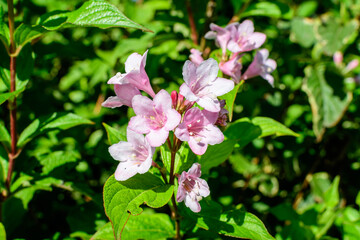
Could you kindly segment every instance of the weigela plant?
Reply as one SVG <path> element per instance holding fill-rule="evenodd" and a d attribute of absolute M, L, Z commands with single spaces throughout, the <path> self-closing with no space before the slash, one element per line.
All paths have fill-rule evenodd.
<path fill-rule="evenodd" d="M 176 155 L 184 144 L 190 148 L 193 153 L 199 156 L 205 154 L 208 146 L 222 143 L 225 138 L 219 127 L 226 127 L 229 112 L 226 108 L 226 101 L 218 98 L 233 90 L 235 85 L 241 81 L 258 76 L 264 77 L 273 86 L 273 78 L 270 74 L 276 67 L 275 61 L 268 58 L 269 52 L 265 49 L 258 50 L 253 61 L 244 73 L 241 73 L 243 66 L 241 61 L 243 53 L 257 49 L 263 44 L 266 38 L 265 34 L 254 31 L 254 27 L 251 21 L 247 20 L 242 23 L 233 23 L 223 28 L 214 24 L 210 25 L 211 31 L 206 34 L 206 38 L 215 39 L 217 45 L 221 47 L 222 54 L 220 63 L 211 58 L 205 60 L 199 50 L 191 49 L 190 61 L 185 62 L 182 72 L 184 82 L 179 88 L 179 92 L 173 91 L 170 95 L 164 88 L 155 94 L 145 70 L 147 51 L 142 55 L 135 53 L 131 54 L 125 63 L 125 74 L 118 73 L 107 82 L 113 84 L 116 95 L 107 99 L 102 106 L 112 108 L 124 105 L 134 108 L 135 116 L 130 119 L 127 129 L 127 140 L 111 145 L 109 149 L 110 155 L 116 160 L 120 162 L 115 172 L 115 180 L 120 181 L 126 181 L 138 174 L 145 174 L 153 166 L 159 169 L 164 183 L 176 186 L 171 205 L 172 216 L 176 222 L 177 238 L 180 238 L 179 223 L 180 219 L 177 207 L 178 203 L 184 202 L 186 207 L 196 213 L 202 211 L 199 201 L 210 195 L 210 189 L 206 181 L 201 178 L 201 165 L 195 162 L 188 171 L 176 172 L 180 170 L 175 168 Z M 170 168 L 166 168 L 166 160 L 162 154 L 162 163 L 156 161 L 153 157 L 156 147 L 166 146 L 170 153 Z M 223 77 L 218 77 L 219 69 L 224 73 Z M 148 96 L 142 95 L 140 91 L 144 91 Z M 230 50 L 230 56 L 226 53 Z"/>

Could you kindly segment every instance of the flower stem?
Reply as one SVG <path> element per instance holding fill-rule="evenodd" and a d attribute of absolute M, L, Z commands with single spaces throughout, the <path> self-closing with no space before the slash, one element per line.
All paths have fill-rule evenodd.
<path fill-rule="evenodd" d="M 193 14 L 191 7 L 191 4 L 189 0 L 187 0 L 186 3 L 186 7 L 188 15 L 189 22 L 191 31 L 191 38 L 194 44 L 197 45 L 198 45 L 198 33 L 197 31 L 195 22 Z"/>
<path fill-rule="evenodd" d="M 175 220 L 175 224 L 176 234 L 175 239 L 177 240 L 181 239 L 180 228 L 180 222 L 175 199 L 175 194 L 173 194 L 172 197 L 172 205 L 173 205 L 171 209 L 171 217 Z M 171 160 L 170 175 L 170 179 L 169 183 L 173 185 L 174 185 L 174 172 L 175 158 L 177 149 L 172 149 L 171 150 Z M 174 143 L 174 148 L 176 147 L 175 141 Z"/>
<path fill-rule="evenodd" d="M 17 156 L 17 150 L 16 146 L 17 144 L 16 121 L 16 115 L 17 104 L 15 96 L 13 99 L 9 100 L 10 120 L 11 149 L 8 154 L 9 158 L 8 175 L 7 173 L 6 186 L 9 191 L 10 189 L 10 185 L 15 159 Z M 10 92 L 14 92 L 16 89 L 16 56 L 12 55 L 16 52 L 16 47 L 14 39 L 14 15 L 13 0 L 7 0 L 8 8 L 9 29 L 10 37 Z"/>

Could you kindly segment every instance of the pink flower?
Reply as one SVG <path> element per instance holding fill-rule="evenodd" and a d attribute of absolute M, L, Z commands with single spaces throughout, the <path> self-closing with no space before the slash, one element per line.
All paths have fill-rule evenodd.
<path fill-rule="evenodd" d="M 333 56 L 333 60 L 336 66 L 341 66 L 343 59 L 343 55 L 340 51 L 336 51 Z"/>
<path fill-rule="evenodd" d="M 217 96 L 221 96 L 230 91 L 234 88 L 234 82 L 230 80 L 222 78 L 217 77 L 219 69 L 218 64 L 215 60 L 210 58 L 210 59 L 203 61 L 198 67 L 190 61 L 186 61 L 183 68 L 183 75 L 185 83 L 181 85 L 180 90 L 180 94 L 184 96 L 188 100 L 193 102 L 197 102 L 200 106 L 209 111 L 214 112 L 220 112 L 220 105 Z"/>
<path fill-rule="evenodd" d="M 114 89 L 116 96 L 112 96 L 102 103 L 102 106 L 105 107 L 111 108 L 120 107 L 124 105 L 131 107 L 132 107 L 132 98 L 136 95 L 140 95 L 140 91 L 136 87 L 131 84 L 115 84 Z"/>
<path fill-rule="evenodd" d="M 172 104 L 173 108 L 179 112 L 181 114 L 191 108 L 194 104 L 194 102 L 191 102 L 187 100 L 186 101 L 183 95 L 179 94 L 174 90 L 171 94 Z"/>
<path fill-rule="evenodd" d="M 208 144 L 212 145 L 221 143 L 224 139 L 224 135 L 214 124 L 218 117 L 218 112 L 211 112 L 197 108 L 190 108 L 185 114 L 183 120 L 175 130 L 176 137 L 182 141 L 187 141 L 191 149 L 195 154 L 200 155 L 205 154 Z"/>
<path fill-rule="evenodd" d="M 233 55 L 229 61 L 225 62 L 221 62 L 219 65 L 220 70 L 225 74 L 231 77 L 235 82 L 235 83 L 239 83 L 241 76 L 241 74 L 242 64 L 239 62 L 240 56 L 239 54 L 233 54 Z"/>
<path fill-rule="evenodd" d="M 359 60 L 355 59 L 351 61 L 350 61 L 345 68 L 344 72 L 347 73 L 351 71 L 356 68 L 359 64 Z"/>
<path fill-rule="evenodd" d="M 221 109 L 219 113 L 218 112 L 218 117 L 215 123 L 215 125 L 222 126 L 226 126 L 227 124 L 228 119 L 228 115 L 229 111 L 224 108 L 226 103 L 225 100 L 221 100 L 220 103 Z"/>
<path fill-rule="evenodd" d="M 276 69 L 277 64 L 276 63 L 273 59 L 268 59 L 269 51 L 266 49 L 260 49 L 256 54 L 253 61 L 243 75 L 243 79 L 246 80 L 260 75 L 260 76 L 266 80 L 273 86 L 274 84 L 274 80 L 273 76 L 269 75 Z"/>
<path fill-rule="evenodd" d="M 228 43 L 227 48 L 231 51 L 235 53 L 242 52 L 250 51 L 258 48 L 264 43 L 266 39 L 266 35 L 262 33 L 256 32 L 254 32 L 254 27 L 253 22 L 249 20 L 246 20 L 241 23 L 242 24 L 234 25 L 235 29 L 231 31 L 231 37 Z"/>
<path fill-rule="evenodd" d="M 199 163 L 194 163 L 191 168 L 187 172 L 183 171 L 181 175 L 178 179 L 178 185 L 179 185 L 176 198 L 177 202 L 181 202 L 184 201 L 186 206 L 190 208 L 194 212 L 201 212 L 201 207 L 199 201 L 204 197 L 209 196 L 210 192 L 208 184 L 205 180 L 200 178 L 201 174 L 201 167 Z"/>
<path fill-rule="evenodd" d="M 179 123 L 181 119 L 181 115 L 174 109 L 172 109 L 172 101 L 170 95 L 164 90 L 162 90 L 156 94 L 153 100 L 151 100 L 147 97 L 141 95 L 137 95 L 133 97 L 132 103 L 134 111 L 136 114 L 136 116 L 131 118 L 129 124 L 129 128 L 139 133 L 147 134 L 146 139 L 152 147 L 156 147 L 161 146 L 166 140 L 170 131 L 174 129 Z"/>
<path fill-rule="evenodd" d="M 196 49 L 191 49 L 190 51 L 191 53 L 189 57 L 192 62 L 197 66 L 201 64 L 200 63 L 204 61 L 203 57 L 201 56 L 202 54 L 203 53 Z"/>
<path fill-rule="evenodd" d="M 156 96 L 150 84 L 150 82 L 145 69 L 147 55 L 148 49 L 142 57 L 139 53 L 134 53 L 129 56 L 125 63 L 125 69 L 126 73 L 122 74 L 118 73 L 108 81 L 108 84 L 121 84 L 119 85 L 127 84 L 131 84 L 135 87 L 148 93 L 152 97 Z"/>
<path fill-rule="evenodd" d="M 208 39 L 215 39 L 216 43 L 222 50 L 223 57 L 226 53 L 226 51 L 227 45 L 231 37 L 231 32 L 233 27 L 234 28 L 236 26 L 236 22 L 235 24 L 231 24 L 223 28 L 213 23 L 211 23 L 210 26 L 211 31 L 210 31 L 205 34 L 205 38 Z"/>
<path fill-rule="evenodd" d="M 124 181 L 132 177 L 137 173 L 143 174 L 143 173 L 147 172 L 152 164 L 152 157 L 155 151 L 155 148 L 150 146 L 142 134 L 137 133 L 128 128 L 127 131 L 127 142 L 121 140 L 119 143 L 111 145 L 109 148 L 109 152 L 112 157 L 120 162 L 115 172 L 115 179 L 119 181 Z"/>

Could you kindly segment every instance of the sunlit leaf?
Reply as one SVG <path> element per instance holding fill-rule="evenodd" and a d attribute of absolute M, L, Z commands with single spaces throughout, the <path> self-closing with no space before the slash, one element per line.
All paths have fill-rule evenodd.
<path fill-rule="evenodd" d="M 133 215 L 139 215 L 143 210 L 139 205 L 145 204 L 153 208 L 158 208 L 164 206 L 170 199 L 173 193 L 173 185 L 165 185 L 161 179 L 149 173 L 144 174 L 137 174 L 131 178 L 125 181 L 116 181 L 113 175 L 109 178 L 105 184 L 103 194 L 105 211 L 111 222 L 114 230 L 115 239 L 120 239 L 125 225 L 128 219 Z"/>
<path fill-rule="evenodd" d="M 103 123 L 103 125 L 107 133 L 107 135 L 109 142 L 111 145 L 117 143 L 121 141 L 126 141 L 126 137 L 123 132 L 106 124 L 107 123 Z"/>

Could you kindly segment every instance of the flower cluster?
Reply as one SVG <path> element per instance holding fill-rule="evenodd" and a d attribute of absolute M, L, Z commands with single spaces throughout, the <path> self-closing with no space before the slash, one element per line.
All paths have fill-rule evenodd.
<path fill-rule="evenodd" d="M 192 48 L 190 57 L 191 61 L 186 61 L 182 71 L 184 82 L 179 88 L 179 92 L 173 91 L 170 95 L 164 88 L 155 94 L 151 86 L 149 79 L 145 70 L 147 51 L 142 55 L 135 53 L 131 54 L 125 63 L 125 73 L 118 73 L 107 82 L 113 84 L 116 96 L 109 97 L 102 105 L 111 108 L 119 107 L 125 105 L 133 108 L 136 115 L 130 119 L 127 129 L 127 140 L 110 146 L 109 151 L 112 157 L 120 162 L 115 173 L 115 178 L 119 181 L 124 181 L 138 173 L 142 174 L 148 171 L 152 165 L 158 167 L 160 166 L 152 160 L 155 148 L 167 143 L 173 157 L 179 149 L 182 143 L 187 142 L 191 150 L 198 155 L 204 155 L 209 145 L 219 144 L 224 141 L 224 135 L 217 126 L 226 126 L 228 112 L 225 108 L 225 100 L 220 101 L 218 97 L 230 92 L 241 79 L 247 79 L 260 75 L 272 84 L 274 80 L 270 74 L 276 67 L 274 60 L 268 58 L 268 51 L 264 49 L 259 50 L 247 70 L 242 74 L 241 53 L 259 48 L 266 39 L 265 35 L 254 31 L 253 23 L 247 20 L 240 24 L 234 23 L 222 28 L 214 24 L 210 25 L 211 31 L 206 34 L 206 38 L 214 38 L 222 50 L 223 55 L 220 64 L 215 60 L 211 58 L 204 60 L 199 51 Z M 208 184 L 201 177 L 200 164 L 194 163 L 190 169 L 180 174 L 170 171 L 170 184 L 173 184 L 174 175 L 178 175 L 178 189 L 176 198 L 178 202 L 184 201 L 186 206 L 196 213 L 201 210 L 199 201 L 210 194 Z M 232 80 L 218 77 L 219 70 L 234 79 Z M 227 61 L 226 50 L 232 51 L 232 55 Z M 147 93 L 149 97 L 143 95 L 140 91 Z M 168 136 L 173 131 L 171 140 Z M 171 161 L 176 161 L 172 157 Z M 166 176 L 163 181 L 167 181 Z"/>
<path fill-rule="evenodd" d="M 222 49 L 221 61 L 219 65 L 221 71 L 226 75 L 232 78 L 236 84 L 242 80 L 246 80 L 258 76 L 260 76 L 269 82 L 273 87 L 274 83 L 274 79 L 271 74 L 277 67 L 276 62 L 272 59 L 268 59 L 269 51 L 266 49 L 262 49 L 258 50 L 252 63 L 248 67 L 246 71 L 242 74 L 241 72 L 243 67 L 241 59 L 244 53 L 257 49 L 262 46 L 266 39 L 266 35 L 259 32 L 254 32 L 254 26 L 253 22 L 249 20 L 246 20 L 241 23 L 232 23 L 223 28 L 215 24 L 210 25 L 210 30 L 205 36 L 206 39 L 215 39 L 216 44 Z M 200 51 L 193 49 L 191 51 L 190 59 L 194 64 L 198 65 L 203 61 L 202 54 Z M 228 57 L 227 50 L 228 50 L 232 53 Z"/>

